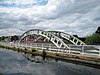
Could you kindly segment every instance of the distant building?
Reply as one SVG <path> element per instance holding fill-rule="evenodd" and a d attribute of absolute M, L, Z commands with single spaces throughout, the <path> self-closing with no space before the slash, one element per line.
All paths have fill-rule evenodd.
<path fill-rule="evenodd" d="M 13 36 L 6 36 L 5 41 L 11 42 L 15 42 L 19 40 L 20 36 L 15 35 Z"/>
<path fill-rule="evenodd" d="M 19 39 L 19 37 L 15 35 L 13 36 L 11 36 L 11 42 L 16 41 L 20 40 Z"/>

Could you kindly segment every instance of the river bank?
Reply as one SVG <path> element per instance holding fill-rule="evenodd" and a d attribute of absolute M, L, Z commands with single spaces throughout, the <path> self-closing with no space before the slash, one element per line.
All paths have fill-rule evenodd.
<path fill-rule="evenodd" d="M 45 50 L 45 52 L 48 54 L 45 56 L 58 59 L 65 61 L 74 63 L 81 64 L 94 67 L 99 68 L 100 68 L 100 57 L 96 57 L 95 55 L 95 57 L 93 56 L 83 55 L 71 53 L 70 54 L 68 53 L 60 53 L 56 52 L 48 51 Z M 16 47 L 10 46 L 12 47 L 6 46 L 4 46 L 0 45 L 1 48 L 11 49 L 12 50 L 20 52 L 28 53 L 42 56 L 42 52 L 44 51 L 40 50 L 37 50 L 34 52 L 33 53 L 31 48 L 22 48 Z"/>

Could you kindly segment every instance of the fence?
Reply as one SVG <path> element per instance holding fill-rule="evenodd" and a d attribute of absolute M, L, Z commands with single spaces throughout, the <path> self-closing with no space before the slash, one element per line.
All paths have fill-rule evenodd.
<path fill-rule="evenodd" d="M 0 42 L 1 45 L 12 46 L 20 47 L 24 48 L 22 47 L 36 48 L 38 50 L 45 50 L 55 52 L 67 53 L 71 54 L 70 53 L 82 54 L 80 55 L 88 54 L 89 56 L 89 54 L 93 55 L 97 55 L 100 56 L 100 45 L 70 45 L 69 43 L 68 47 L 69 45 L 69 49 L 67 48 L 58 48 L 54 45 L 49 43 L 35 43 L 27 44 L 19 43 L 21 44 L 15 43 L 9 42 L 11 43 L 7 42 Z"/>

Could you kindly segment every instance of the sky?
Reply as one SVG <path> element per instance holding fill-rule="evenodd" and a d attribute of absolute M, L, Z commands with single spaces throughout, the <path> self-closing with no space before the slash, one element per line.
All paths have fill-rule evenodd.
<path fill-rule="evenodd" d="M 100 25 L 100 0 L 0 0 L 0 36 L 7 35 L 5 36 L 16 35 L 21 35 L 25 32 L 31 29 L 38 29 L 50 31 L 60 31 L 73 35 L 83 36 L 82 37 L 90 35 L 96 31 L 97 27 L 99 27 Z"/>

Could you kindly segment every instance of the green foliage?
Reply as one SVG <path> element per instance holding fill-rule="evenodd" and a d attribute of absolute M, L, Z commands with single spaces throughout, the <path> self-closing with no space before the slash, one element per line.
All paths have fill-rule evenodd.
<path fill-rule="evenodd" d="M 44 49 L 42 52 L 42 57 L 44 61 L 47 55 L 46 51 Z"/>
<path fill-rule="evenodd" d="M 0 75 L 3 75 L 1 72 Z"/>
<path fill-rule="evenodd" d="M 1 36 L 3 37 L 0 37 L 0 41 L 3 41 L 5 38 L 5 36 Z"/>
<path fill-rule="evenodd" d="M 57 53 L 54 54 L 57 56 L 59 56 L 59 54 Z"/>
<path fill-rule="evenodd" d="M 88 44 L 100 44 L 100 34 L 95 33 L 91 35 L 86 37 L 85 43 Z"/>
<path fill-rule="evenodd" d="M 95 33 L 96 33 L 100 34 L 100 27 L 98 27 Z"/>
<path fill-rule="evenodd" d="M 31 58 L 35 58 L 35 56 L 36 55 L 32 54 Z"/>
<path fill-rule="evenodd" d="M 36 50 L 36 48 L 32 48 L 32 52 L 35 52 Z"/>
<path fill-rule="evenodd" d="M 45 50 L 43 50 L 42 55 L 44 56 L 48 55 L 47 54 Z"/>

